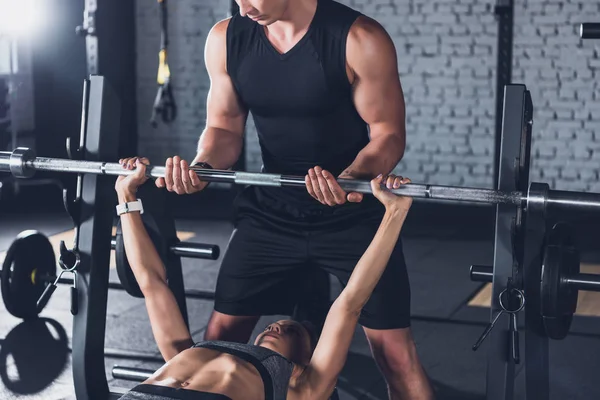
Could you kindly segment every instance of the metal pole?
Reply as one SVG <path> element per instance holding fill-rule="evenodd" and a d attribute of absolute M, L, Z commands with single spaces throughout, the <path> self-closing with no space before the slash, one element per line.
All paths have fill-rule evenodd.
<path fill-rule="evenodd" d="M 76 278 L 79 307 L 78 313 L 73 317 L 72 356 L 73 379 L 77 400 L 87 400 L 110 397 L 106 377 L 103 351 L 104 346 L 109 273 L 110 239 L 114 210 L 112 203 L 114 184 L 111 180 L 86 174 L 83 178 L 81 203 L 87 207 L 76 217 L 80 220 L 78 250 L 81 256 L 81 260 Z M 119 101 L 114 91 L 102 77 L 92 76 L 90 80 L 90 93 L 88 109 L 88 123 L 85 147 L 85 151 L 88 157 L 117 157 L 115 144 L 119 125 Z M 88 215 L 87 210 L 94 210 Z"/>
<path fill-rule="evenodd" d="M 131 381 L 142 382 L 148 379 L 155 371 L 145 369 L 130 367 L 124 367 L 115 365 L 112 370 L 112 375 L 114 379 L 130 380 Z"/>
<path fill-rule="evenodd" d="M 220 249 L 218 245 L 214 245 L 189 242 L 180 242 L 169 247 L 170 252 L 174 255 L 187 258 L 207 259 L 214 260 L 218 259 L 220 253 Z M 111 247 L 114 251 L 116 247 L 116 238 L 112 236 Z"/>
<path fill-rule="evenodd" d="M 600 275 L 594 274 L 587 274 L 581 273 L 570 277 L 566 277 L 565 281 L 569 286 L 577 290 L 585 291 L 589 291 L 600 292 Z"/>
<path fill-rule="evenodd" d="M 500 151 L 498 183 L 496 187 L 500 191 L 509 192 L 517 189 L 516 184 L 517 167 L 515 160 L 520 156 L 521 139 L 524 123 L 522 116 L 525 105 L 524 101 L 526 88 L 522 85 L 509 85 L 504 88 L 504 106 L 499 115 L 502 116 L 502 138 Z M 489 334 L 487 340 L 488 352 L 486 384 L 486 400 L 513 400 L 514 396 L 515 363 L 512 358 L 509 338 L 510 318 L 503 314 L 497 321 L 494 328 Z M 495 236 L 493 270 L 492 295 L 490 311 L 491 322 L 502 309 L 499 302 L 499 295 L 506 288 L 508 279 L 516 279 L 513 268 L 513 241 L 511 226 L 517 213 L 517 207 L 507 204 L 498 204 L 496 208 Z"/>
<path fill-rule="evenodd" d="M 36 157 L 30 149 L 18 148 L 12 152 L 0 152 L 0 172 L 10 172 L 17 177 L 31 177 L 37 170 L 70 173 L 109 175 L 116 176 L 133 174 L 135 170 L 127 170 L 117 163 Z M 478 188 L 428 185 L 411 183 L 392 190 L 394 194 L 418 198 L 489 204 L 504 204 L 521 205 L 528 201 L 527 195 L 518 191 L 506 191 Z M 304 177 L 296 176 L 223 170 L 215 170 L 192 167 L 201 180 L 212 182 L 223 182 L 243 185 L 301 187 L 305 186 Z M 577 192 L 548 190 L 544 200 L 549 212 L 558 209 L 572 208 L 581 211 L 600 211 L 600 194 Z M 372 193 L 370 182 L 363 180 L 338 179 L 339 183 L 343 190 L 365 193 Z M 147 166 L 147 175 L 152 178 L 164 177 L 165 166 Z"/>
<path fill-rule="evenodd" d="M 550 213 L 557 210 L 572 209 L 580 211 L 591 211 L 591 212 L 600 210 L 600 194 L 595 193 L 575 192 L 565 191 L 549 190 L 546 202 L 547 211 Z"/>
<path fill-rule="evenodd" d="M 11 172 L 18 177 L 29 177 L 36 171 L 48 171 L 70 173 L 109 175 L 117 176 L 134 174 L 134 170 L 127 170 L 117 163 L 98 162 L 52 158 L 38 157 L 33 156 L 33 152 L 24 148 L 19 148 L 12 153 L 6 152 L 0 152 L 0 172 Z M 520 192 L 507 193 L 488 189 L 417 184 L 408 184 L 392 190 L 394 194 L 422 198 L 494 204 L 504 203 L 518 205 L 524 201 Z M 212 182 L 234 183 L 243 185 L 305 187 L 304 177 L 262 173 L 253 173 L 225 170 L 214 170 L 191 167 L 197 174 L 201 180 Z M 341 179 L 337 181 L 344 190 L 365 193 L 372 193 L 370 181 Z M 147 175 L 152 178 L 165 177 L 165 166 L 147 166 Z"/>
<path fill-rule="evenodd" d="M 580 26 L 580 37 L 583 39 L 600 39 L 600 23 L 582 23 Z"/>
<path fill-rule="evenodd" d="M 496 99 L 495 132 L 494 187 L 498 186 L 500 172 L 499 170 L 501 151 L 502 129 L 502 115 L 504 103 L 503 100 L 505 86 L 511 84 L 512 72 L 513 34 L 514 14 L 514 0 L 497 0 L 494 11 L 498 22 L 498 31 L 496 77 Z"/>
<path fill-rule="evenodd" d="M 530 187 L 529 199 L 527 205 L 527 214 L 525 230 L 525 237 L 523 269 L 523 287 L 527 297 L 527 304 L 525 308 L 525 330 L 524 334 L 525 352 L 525 397 L 529 400 L 546 400 L 550 398 L 549 352 L 549 339 L 545 331 L 540 313 L 541 307 L 541 295 L 540 282 L 542 263 L 542 251 L 546 232 L 547 216 L 543 200 L 545 196 L 547 185 L 541 185 L 534 183 Z"/>

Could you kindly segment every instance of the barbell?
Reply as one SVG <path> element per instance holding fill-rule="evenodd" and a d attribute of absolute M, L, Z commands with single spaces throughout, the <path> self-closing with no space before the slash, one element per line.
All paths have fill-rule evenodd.
<path fill-rule="evenodd" d="M 584 273 L 580 273 L 580 260 L 579 251 L 575 243 L 572 231 L 568 224 L 562 222 L 556 224 L 546 234 L 540 256 L 538 260 L 541 264 L 539 281 L 540 285 L 540 309 L 536 311 L 541 315 L 547 336 L 556 340 L 563 340 L 568 334 L 578 301 L 579 290 L 600 292 L 600 275 Z M 470 269 L 470 277 L 472 281 L 483 282 L 493 282 L 493 267 L 487 266 L 472 265 Z"/>
<path fill-rule="evenodd" d="M 454 201 L 472 203 L 525 205 L 531 201 L 542 201 L 549 212 L 553 209 L 576 208 L 581 211 L 600 211 L 600 194 L 579 192 L 550 190 L 547 184 L 537 184 L 544 194 L 542 198 L 531 198 L 529 194 L 518 191 L 506 192 L 489 189 L 421 184 L 411 183 L 392 190 L 393 194 L 417 198 Z M 99 162 L 53 158 L 37 157 L 32 149 L 20 147 L 11 152 L 0 152 L 0 172 L 9 172 L 17 178 L 28 178 L 34 175 L 36 171 L 45 171 L 84 174 L 111 175 L 117 176 L 133 174 L 135 170 L 127 170 L 117 163 Z M 305 177 L 267 173 L 256 173 L 226 170 L 203 169 L 194 166 L 190 167 L 202 181 L 229 183 L 245 185 L 287 187 L 305 187 Z M 338 179 L 341 188 L 348 192 L 372 193 L 370 182 L 365 180 Z M 156 178 L 165 177 L 165 166 L 147 166 L 147 177 Z"/>

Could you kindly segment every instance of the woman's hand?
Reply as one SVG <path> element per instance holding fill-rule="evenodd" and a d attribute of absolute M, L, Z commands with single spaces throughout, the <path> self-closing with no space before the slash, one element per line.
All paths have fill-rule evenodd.
<path fill-rule="evenodd" d="M 118 193 L 129 194 L 135 194 L 138 188 L 146 182 L 149 178 L 145 175 L 146 171 L 146 166 L 150 164 L 148 158 L 132 157 L 130 158 L 120 159 L 119 162 L 123 167 L 125 169 L 131 170 L 135 169 L 134 173 L 126 176 L 122 175 L 117 178 L 115 185 L 115 189 Z"/>
<path fill-rule="evenodd" d="M 412 197 L 395 195 L 386 189 L 398 189 L 401 185 L 411 183 L 411 179 L 391 174 L 385 177 L 381 175 L 370 181 L 373 194 L 385 207 L 388 210 L 400 211 L 406 214 L 410 208 L 413 200 Z M 385 184 L 385 188 L 381 186 Z"/>

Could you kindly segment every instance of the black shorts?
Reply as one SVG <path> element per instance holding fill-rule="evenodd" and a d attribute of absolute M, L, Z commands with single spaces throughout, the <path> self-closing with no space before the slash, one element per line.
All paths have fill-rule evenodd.
<path fill-rule="evenodd" d="M 241 316 L 278 315 L 289 315 L 302 294 L 303 280 L 310 268 L 318 267 L 337 277 L 341 284 L 345 286 L 355 266 L 371 242 L 381 222 L 382 213 L 360 213 L 314 217 L 296 217 L 256 195 L 255 190 L 247 190 L 238 199 L 235 227 L 221 266 L 216 287 L 215 310 L 224 314 Z M 394 329 L 410 327 L 410 287 L 400 239 L 392 254 L 388 265 L 368 302 L 363 309 L 359 321 L 361 325 L 373 329 Z"/>

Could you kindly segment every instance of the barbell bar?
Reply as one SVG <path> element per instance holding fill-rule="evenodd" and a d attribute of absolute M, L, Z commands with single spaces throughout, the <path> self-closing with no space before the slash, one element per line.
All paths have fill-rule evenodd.
<path fill-rule="evenodd" d="M 563 277 L 563 282 L 575 290 L 600 292 L 600 275 L 596 274 L 579 273 L 569 276 Z M 477 282 L 487 282 L 491 283 L 493 280 L 493 267 L 489 266 L 473 265 L 470 268 L 470 280 Z"/>
<path fill-rule="evenodd" d="M 530 201 L 543 202 L 548 209 L 554 207 L 562 209 L 566 207 L 595 211 L 600 209 L 600 194 L 549 190 L 547 184 L 538 184 L 536 192 L 544 195 L 532 198 L 529 193 L 516 192 L 506 192 L 489 189 L 420 184 L 411 183 L 392 190 L 393 194 L 419 198 L 474 203 L 523 205 Z M 17 178 L 29 178 L 37 171 L 45 171 L 119 176 L 133 174 L 135 170 L 126 170 L 120 164 L 116 163 L 37 157 L 31 149 L 19 147 L 12 152 L 0 152 L 0 172 L 9 172 Z M 244 185 L 287 187 L 305 187 L 304 177 L 266 173 L 255 173 L 225 170 L 216 170 L 191 167 L 201 180 L 211 182 L 233 183 Z M 339 179 L 338 182 L 343 190 L 349 192 L 372 193 L 369 181 L 363 180 Z M 153 178 L 165 177 L 165 166 L 147 166 L 147 176 Z"/>
<path fill-rule="evenodd" d="M 218 259 L 220 253 L 220 249 L 218 245 L 214 245 L 190 242 L 180 242 L 171 246 L 170 244 L 169 250 L 172 254 L 180 257 L 205 259 L 214 260 Z M 111 240 L 111 249 L 115 251 L 116 245 L 116 238 L 114 235 Z"/>

